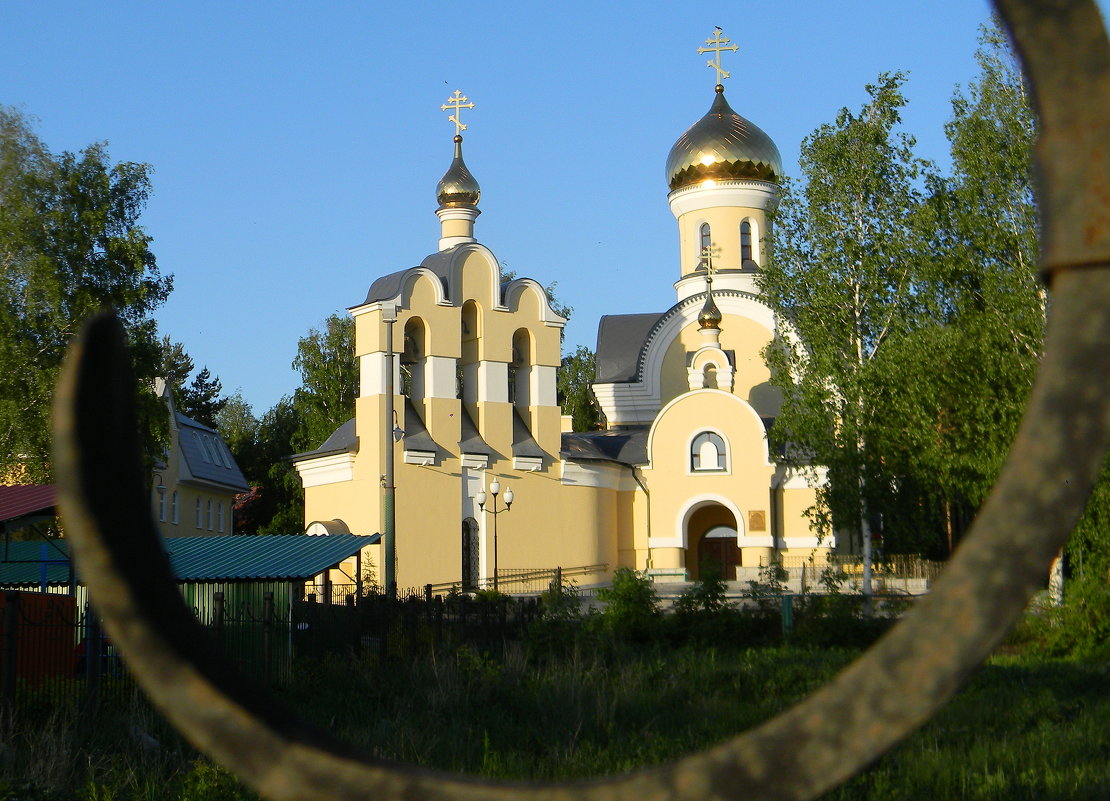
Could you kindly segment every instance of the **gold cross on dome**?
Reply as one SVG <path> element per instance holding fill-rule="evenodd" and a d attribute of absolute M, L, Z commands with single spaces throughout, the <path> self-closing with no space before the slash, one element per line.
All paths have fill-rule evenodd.
<path fill-rule="evenodd" d="M 702 263 L 706 270 L 706 274 L 707 282 L 711 285 L 713 278 L 713 272 L 717 269 L 713 262 L 714 257 L 720 250 L 712 245 L 706 245 L 702 251 Z"/>
<path fill-rule="evenodd" d="M 706 39 L 706 47 L 698 47 L 698 54 L 714 52 L 716 55 L 715 59 L 707 62 L 707 66 L 715 69 L 717 74 L 717 84 L 723 84 L 723 80 L 730 77 L 730 73 L 724 70 L 721 65 L 721 51 L 728 51 L 735 52 L 739 50 L 739 46 L 735 44 L 730 44 L 730 39 L 722 34 L 722 28 L 716 26 L 712 37 Z"/>
<path fill-rule="evenodd" d="M 441 106 L 442 111 L 453 110 L 455 113 L 449 116 L 449 120 L 455 124 L 456 128 L 456 136 L 461 135 L 461 132 L 466 130 L 467 126 L 460 121 L 462 109 L 472 109 L 475 107 L 473 103 L 468 101 L 468 98 L 462 94 L 460 90 L 455 90 L 454 94 L 449 98 L 447 103 Z"/>

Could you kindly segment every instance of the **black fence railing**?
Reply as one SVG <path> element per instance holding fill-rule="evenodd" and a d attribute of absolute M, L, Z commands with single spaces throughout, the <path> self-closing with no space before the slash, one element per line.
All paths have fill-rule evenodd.
<path fill-rule="evenodd" d="M 565 580 L 572 580 L 576 583 L 604 582 L 608 575 L 608 565 L 603 563 L 581 566 L 545 568 L 507 568 L 499 570 L 496 582 L 493 576 L 478 580 L 476 588 L 464 589 L 462 581 L 428 584 L 420 588 L 411 588 L 400 592 L 400 596 L 424 595 L 428 598 L 475 591 L 473 589 L 492 590 L 496 585 L 500 592 L 513 595 L 538 595 Z"/>

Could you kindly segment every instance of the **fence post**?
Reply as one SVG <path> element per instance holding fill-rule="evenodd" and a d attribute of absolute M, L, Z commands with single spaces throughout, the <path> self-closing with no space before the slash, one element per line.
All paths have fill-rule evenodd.
<path fill-rule="evenodd" d="M 86 644 L 86 703 L 90 709 L 94 708 L 98 700 L 102 660 L 103 640 L 103 634 L 99 619 L 90 604 L 86 604 Z"/>
<path fill-rule="evenodd" d="M 557 598 L 562 595 L 562 570 L 561 566 L 557 566 L 555 570 L 552 589 Z"/>
<path fill-rule="evenodd" d="M 432 600 L 432 584 L 425 584 L 425 602 L 430 604 Z"/>
<path fill-rule="evenodd" d="M 6 592 L 5 597 L 4 626 L 3 630 L 4 646 L 2 717 L 5 730 L 11 723 L 14 716 L 17 684 L 16 679 L 18 661 L 19 595 L 15 592 Z"/>
<path fill-rule="evenodd" d="M 272 636 L 274 617 L 274 593 L 266 590 L 263 595 L 263 608 L 262 612 L 263 620 L 262 642 L 263 648 L 263 670 L 268 683 L 272 677 Z"/>
<path fill-rule="evenodd" d="M 212 622 L 216 631 L 223 632 L 223 592 L 217 589 L 212 595 Z"/>
<path fill-rule="evenodd" d="M 793 629 L 793 596 L 788 593 L 782 595 L 782 628 L 784 636 L 792 633 Z"/>

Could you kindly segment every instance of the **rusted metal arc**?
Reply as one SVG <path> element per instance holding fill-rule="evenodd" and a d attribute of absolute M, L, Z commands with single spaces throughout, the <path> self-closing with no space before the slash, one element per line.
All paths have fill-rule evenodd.
<path fill-rule="evenodd" d="M 126 353 L 118 326 L 109 318 L 93 320 L 71 355 L 57 395 L 55 463 L 62 511 L 80 571 L 107 627 L 150 696 L 191 740 L 269 798 L 282 801 L 396 799 L 644 801 L 734 799 L 811 799 L 846 779 L 918 726 L 945 702 L 996 644 L 1038 586 L 1077 517 L 1102 460 L 1110 432 L 1110 269 L 1063 272 L 1055 279 L 1045 356 L 1021 430 L 997 487 L 936 588 L 892 632 L 830 684 L 783 715 L 720 746 L 661 767 L 591 782 L 550 785 L 495 784 L 367 759 L 302 724 L 253 687 L 240 682 L 210 649 L 177 591 L 151 521 L 139 463 Z M 1097 47 L 1107 63 L 1105 33 L 1090 30 L 1091 1 L 1052 5 L 1051 14 L 1066 12 L 1050 38 L 1035 26 L 1041 4 L 1006 0 L 1000 7 L 1019 21 L 1015 29 L 1022 53 L 1052 51 L 1047 63 L 1030 58 L 1034 80 Z M 1060 253 L 1101 252 L 1069 241 L 1078 233 L 1047 213 Z M 1046 181 L 1101 170 L 1096 179 L 1106 186 L 1106 164 L 1087 164 L 1079 171 L 1045 172 Z M 1054 120 L 1052 93 L 1041 93 L 1043 119 Z M 1063 147 L 1051 157 L 1083 158 L 1087 151 Z M 1047 203 L 1081 188 L 1050 187 Z M 1110 103 L 1092 102 L 1092 113 L 1104 120 Z"/>

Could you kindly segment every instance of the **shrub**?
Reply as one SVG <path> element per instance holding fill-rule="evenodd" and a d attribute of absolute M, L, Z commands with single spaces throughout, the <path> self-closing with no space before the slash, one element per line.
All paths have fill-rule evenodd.
<path fill-rule="evenodd" d="M 602 626 L 614 635 L 634 641 L 643 641 L 656 637 L 660 613 L 658 597 L 652 581 L 646 574 L 627 568 L 620 568 L 615 571 L 611 587 L 599 590 L 599 599 L 606 603 L 606 608 L 599 617 Z"/>

